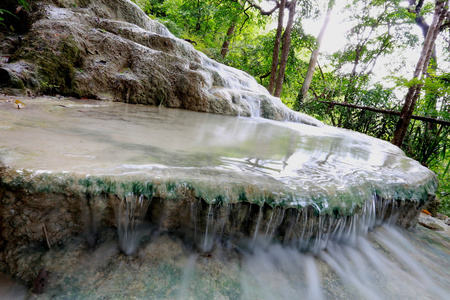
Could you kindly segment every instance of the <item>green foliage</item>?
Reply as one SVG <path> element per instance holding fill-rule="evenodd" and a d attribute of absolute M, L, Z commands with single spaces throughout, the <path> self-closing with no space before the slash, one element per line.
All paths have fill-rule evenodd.
<path fill-rule="evenodd" d="M 46 81 L 42 81 L 41 83 L 41 87 L 46 93 L 50 94 L 54 94 L 58 92 L 59 92 L 59 87 L 61 86 L 50 84 Z"/>
<path fill-rule="evenodd" d="M 260 84 L 266 86 L 268 85 L 271 66 L 271 58 L 273 49 L 273 45 L 276 28 L 263 34 L 255 35 L 252 33 L 244 34 L 242 40 L 236 40 L 232 48 L 225 59 L 219 59 L 221 62 L 245 71 L 255 77 Z M 314 48 L 316 44 L 316 39 L 312 36 L 305 33 L 299 22 L 294 25 L 291 35 L 291 44 L 286 71 L 283 89 L 281 97 L 286 104 L 292 106 L 293 102 L 292 99 L 295 99 L 302 83 L 299 79 L 303 77 L 307 70 L 310 50 Z"/>
<path fill-rule="evenodd" d="M 270 69 L 271 61 L 266 58 L 270 57 L 273 49 L 273 31 L 271 31 L 264 35 L 253 36 L 250 34 L 245 34 L 243 40 L 235 41 L 234 46 L 229 52 L 225 59 L 221 59 L 221 62 L 245 71 L 254 76 L 262 84 L 266 84 L 268 81 L 268 76 L 264 77 Z"/>
<path fill-rule="evenodd" d="M 382 139 L 389 140 L 395 128 L 397 117 L 391 115 L 379 113 L 361 109 L 357 109 L 349 107 L 337 106 L 332 104 L 315 101 L 309 101 L 301 105 L 301 110 L 319 118 L 324 122 L 331 125 L 361 132 Z M 392 110 L 393 108 L 392 101 L 394 97 L 393 89 L 384 88 L 382 85 L 378 84 L 371 89 L 360 88 L 358 89 L 352 89 L 352 104 L 363 106 L 368 106 L 381 109 Z M 330 101 L 345 97 L 346 90 L 346 86 L 341 86 L 340 93 L 335 90 L 330 90 L 326 93 L 318 96 L 318 100 Z"/>
<path fill-rule="evenodd" d="M 437 165 L 432 169 L 438 174 L 439 184 L 437 195 L 441 204 L 439 211 L 443 214 L 450 216 L 450 160 L 447 156 L 447 159 L 441 161 L 439 165 Z"/>
<path fill-rule="evenodd" d="M 17 16 L 8 10 L 0 8 L 0 27 L 2 27 L 6 29 L 8 28 L 7 24 L 5 22 L 5 17 L 2 16 L 8 14 L 16 18 L 17 18 Z"/>
<path fill-rule="evenodd" d="M 234 1 L 212 0 L 205 1 L 183 0 L 134 0 L 150 17 L 158 19 L 162 23 L 175 35 L 181 38 L 190 39 L 196 43 L 196 48 L 214 59 L 221 60 L 222 58 L 220 54 L 223 42 L 227 39 L 233 42 L 239 41 L 265 25 L 269 18 L 263 18 L 253 10 L 249 8 L 249 6 L 246 2 Z M 235 30 L 231 37 L 227 37 L 228 30 L 231 26 L 235 26 Z"/>
<path fill-rule="evenodd" d="M 141 7 L 143 11 L 147 13 L 149 15 L 153 16 L 157 18 L 163 18 L 167 16 L 166 12 L 167 8 L 164 5 L 165 0 L 132 0 Z"/>
<path fill-rule="evenodd" d="M 450 126 L 418 122 L 413 122 L 405 141 L 404 149 L 406 153 L 431 169 L 437 173 L 440 183 L 437 195 L 440 199 L 441 205 L 440 212 L 445 214 L 450 215 L 450 134 Z M 419 99 L 415 113 L 418 114 L 445 120 L 450 120 L 450 90 L 449 73 L 445 73 L 438 76 L 429 76 L 424 80 L 423 85 L 424 95 Z"/>
<path fill-rule="evenodd" d="M 450 146 L 450 126 L 435 124 L 416 124 L 416 122 L 410 127 L 410 132 L 406 139 L 406 144 L 405 148 L 408 154 L 422 163 L 432 167 L 439 164 L 446 159 L 448 152 L 447 148 Z M 439 76 L 429 76 L 423 82 L 423 95 L 419 99 L 415 110 L 415 114 L 446 120 L 450 120 L 450 84 L 447 80 L 449 73 L 445 73 Z"/>
<path fill-rule="evenodd" d="M 30 11 L 31 7 L 29 3 L 25 0 L 3 0 L 0 6 L 0 29 L 11 31 L 16 31 L 14 27 L 18 22 L 23 22 L 19 16 L 19 14 L 22 10 L 26 11 Z"/>

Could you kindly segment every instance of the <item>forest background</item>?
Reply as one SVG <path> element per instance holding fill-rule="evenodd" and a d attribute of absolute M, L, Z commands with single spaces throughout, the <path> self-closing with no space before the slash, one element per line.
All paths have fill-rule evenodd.
<path fill-rule="evenodd" d="M 398 146 L 408 155 L 437 173 L 440 185 L 437 194 L 441 204 L 438 211 L 450 216 L 450 25 L 449 0 L 340 0 L 132 0 L 152 18 L 164 24 L 176 36 L 192 43 L 197 50 L 222 63 L 246 71 L 292 109 L 309 114 L 329 125 L 357 131 L 389 141 Z M 8 23 L 8 18 L 13 20 L 18 12 L 8 8 L 6 4 L 13 3 L 25 11 L 32 0 L 6 0 L 0 8 L 0 30 L 15 31 Z"/>

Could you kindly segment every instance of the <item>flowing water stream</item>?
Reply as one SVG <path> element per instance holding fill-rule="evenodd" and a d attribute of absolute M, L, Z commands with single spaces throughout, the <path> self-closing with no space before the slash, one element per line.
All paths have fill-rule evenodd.
<path fill-rule="evenodd" d="M 27 101 L 25 110 L 2 105 L 0 111 L 2 198 L 1 218 L 4 238 L 1 270 L 24 280 L 31 287 L 40 269 L 45 271 L 45 285 L 38 299 L 123 299 L 135 297 L 139 299 L 448 299 L 450 278 L 449 238 L 421 228 L 413 232 L 398 228 L 395 223 L 407 227 L 414 225 L 420 207 L 434 193 L 437 182 L 434 174 L 390 144 L 361 134 L 324 126 L 320 127 L 254 118 L 238 118 L 155 107 L 93 101 L 42 98 Z M 17 298 L 27 293 L 21 288 L 15 288 Z"/>
<path fill-rule="evenodd" d="M 9 106 L 2 107 L 0 123 L 2 138 L 0 142 L 1 158 L 4 164 L 13 166 L 22 172 L 28 170 L 35 174 L 60 174 L 75 173 L 85 177 L 104 176 L 132 176 L 170 181 L 183 182 L 192 186 L 196 193 L 209 203 L 217 201 L 221 198 L 230 203 L 238 201 L 243 188 L 254 188 L 245 195 L 250 202 L 271 202 L 303 207 L 311 203 L 321 214 L 336 209 L 340 211 L 351 211 L 355 205 L 359 205 L 374 194 L 389 199 L 423 199 L 426 194 L 433 193 L 436 183 L 435 175 L 415 161 L 408 158 L 396 147 L 389 143 L 361 134 L 330 127 L 317 127 L 291 122 L 277 122 L 259 118 L 239 118 L 156 107 L 118 103 L 68 101 L 43 99 L 35 99 L 28 104 L 26 109 L 19 110 Z"/>

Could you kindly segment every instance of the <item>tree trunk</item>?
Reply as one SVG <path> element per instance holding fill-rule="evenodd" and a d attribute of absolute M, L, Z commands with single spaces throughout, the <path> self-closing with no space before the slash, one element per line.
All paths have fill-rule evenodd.
<path fill-rule="evenodd" d="M 416 79 L 422 79 L 426 73 L 434 47 L 436 39 L 447 13 L 449 0 L 442 1 L 440 0 L 436 0 L 434 16 L 433 21 L 428 30 L 426 37 L 418 63 L 417 63 L 413 78 Z M 396 146 L 401 147 L 403 143 L 417 100 L 420 95 L 422 84 L 417 84 L 411 85 L 405 98 L 405 102 L 401 112 L 400 116 L 392 142 Z"/>
<path fill-rule="evenodd" d="M 283 85 L 286 67 L 290 48 L 291 38 L 291 34 L 294 21 L 295 14 L 296 8 L 296 0 L 292 0 L 288 8 L 289 12 L 288 22 L 285 30 L 283 35 L 283 39 L 281 55 L 281 60 L 279 66 L 275 89 L 273 96 L 280 97 Z"/>
<path fill-rule="evenodd" d="M 221 54 L 222 58 L 225 58 L 229 50 L 230 41 L 232 37 L 236 26 L 236 22 L 234 22 L 229 28 L 226 35 L 225 40 L 223 43 L 221 51 Z"/>
<path fill-rule="evenodd" d="M 424 39 L 426 38 L 428 31 L 430 27 L 426 22 L 425 18 L 421 15 L 421 11 L 424 3 L 424 0 L 419 0 L 419 3 L 415 0 L 410 0 L 409 3 L 410 7 L 414 7 L 414 11 L 413 9 L 409 9 L 409 12 L 413 13 L 416 15 L 415 20 L 416 24 L 420 27 Z M 435 46 L 433 46 L 433 50 L 431 55 L 431 59 L 433 60 L 429 61 L 433 64 L 431 66 L 435 71 L 437 68 L 437 57 L 436 50 Z"/>
<path fill-rule="evenodd" d="M 416 0 L 410 0 L 409 3 L 410 7 L 409 12 L 416 14 L 415 20 L 416 24 L 421 28 L 424 40 L 425 40 L 430 26 L 427 24 L 425 19 L 421 13 L 422 8 L 425 0 L 418 0 L 418 4 Z M 436 48 L 434 45 L 429 64 L 429 68 L 435 71 L 437 70 L 437 59 Z M 427 109 L 436 109 L 437 99 L 436 94 L 432 93 L 428 93 L 428 96 L 431 101 L 428 105 Z M 431 130 L 435 127 L 434 124 L 428 123 L 428 129 Z M 425 76 L 430 77 L 429 72 Z"/>
<path fill-rule="evenodd" d="M 276 35 L 273 50 L 272 62 L 271 69 L 271 73 L 269 81 L 268 90 L 270 94 L 273 94 L 276 78 L 278 68 L 279 58 L 279 53 L 281 41 L 281 39 L 283 27 L 284 11 L 286 3 L 286 0 L 281 0 L 280 2 L 278 22 Z"/>
<path fill-rule="evenodd" d="M 196 26 L 196 31 L 199 31 L 201 28 L 201 7 L 200 0 L 197 0 L 197 8 L 198 12 Z"/>
<path fill-rule="evenodd" d="M 332 10 L 332 7 L 329 7 L 323 24 L 321 29 L 317 38 L 317 48 L 312 52 L 307 72 L 303 83 L 300 91 L 301 95 L 300 94 L 301 98 L 297 97 L 298 100 L 305 99 L 311 83 L 317 62 L 318 56 L 320 52 L 320 49 L 324 34 L 328 25 Z"/>

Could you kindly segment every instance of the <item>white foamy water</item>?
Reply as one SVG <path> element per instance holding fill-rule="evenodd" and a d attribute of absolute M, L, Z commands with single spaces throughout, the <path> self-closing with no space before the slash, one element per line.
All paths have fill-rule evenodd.
<path fill-rule="evenodd" d="M 38 299 L 66 298 L 79 299 L 117 298 L 156 299 L 318 299 L 418 299 L 443 300 L 448 299 L 450 282 L 449 239 L 429 230 L 421 228 L 414 232 L 407 232 L 386 224 L 365 235 L 360 235 L 353 244 L 329 241 L 327 249 L 314 254 L 300 251 L 295 245 L 284 245 L 263 241 L 250 250 L 232 250 L 226 246 L 218 247 L 207 257 L 188 250 L 183 242 L 172 237 L 156 236 L 137 251 L 133 257 L 125 257 L 113 244 L 107 244 L 85 254 L 82 245 L 74 244 L 65 249 L 57 249 L 45 255 L 54 257 L 46 265 L 53 274 L 45 292 Z"/>

